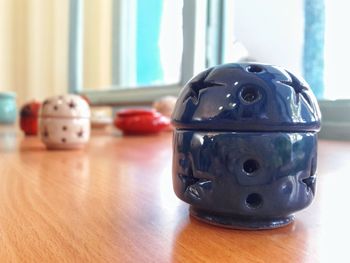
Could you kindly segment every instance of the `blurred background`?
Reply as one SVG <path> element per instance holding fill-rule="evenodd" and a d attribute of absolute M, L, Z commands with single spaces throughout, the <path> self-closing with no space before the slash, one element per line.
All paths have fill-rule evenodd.
<path fill-rule="evenodd" d="M 346 25 L 349 19 L 347 12 L 349 5 L 346 1 L 316 0 L 291 0 L 287 1 L 269 0 L 262 1 L 256 0 L 193 0 L 181 1 L 159 0 L 0 0 L 0 91 L 16 91 L 18 104 L 31 99 L 42 99 L 48 96 L 70 92 L 82 92 L 91 97 L 92 102 L 103 104 L 107 100 L 110 105 L 112 99 L 132 101 L 135 95 L 151 99 L 157 97 L 160 89 L 168 89 L 170 94 L 175 95 L 180 87 L 194 74 L 207 67 L 222 63 L 242 61 L 255 61 L 280 65 L 304 76 L 314 90 L 319 99 L 349 99 L 350 91 L 343 82 L 347 75 L 347 62 L 350 58 L 350 39 L 346 35 Z M 125 96 L 125 90 L 134 93 L 129 96 Z M 162 91 L 162 96 L 168 92 Z"/>
<path fill-rule="evenodd" d="M 7 90 L 16 92 L 19 104 L 26 100 L 36 98 L 41 99 L 52 94 L 64 92 L 67 90 L 68 66 L 68 57 L 69 5 L 68 0 L 58 1 L 31 0 L 27 1 L 19 0 L 0 0 L 0 91 Z"/>
<path fill-rule="evenodd" d="M 85 1 L 65 0 L 0 0 L 0 91 L 16 91 L 19 103 L 35 98 L 41 100 L 48 96 L 65 93 L 69 91 L 109 89 L 113 86 L 131 86 L 172 83 L 177 83 L 179 79 L 182 51 L 182 1 L 137 1 L 89 0 Z"/>

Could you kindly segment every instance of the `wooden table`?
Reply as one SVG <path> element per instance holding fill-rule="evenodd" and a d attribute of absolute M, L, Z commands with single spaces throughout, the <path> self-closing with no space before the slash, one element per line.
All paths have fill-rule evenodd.
<path fill-rule="evenodd" d="M 172 190 L 171 171 L 171 134 L 141 137 L 121 137 L 106 133 L 98 133 L 94 134 L 87 148 L 81 151 L 47 151 L 37 138 L 24 138 L 12 129 L 1 129 L 0 137 L 0 262 L 299 262 L 350 262 L 348 238 L 350 234 L 349 226 L 350 222 L 350 142 L 319 141 L 319 171 L 317 196 L 311 207 L 297 214 L 295 223 L 281 229 L 261 231 L 242 231 L 225 229 L 205 224 L 189 217 L 188 212 L 188 205 L 177 199 Z"/>

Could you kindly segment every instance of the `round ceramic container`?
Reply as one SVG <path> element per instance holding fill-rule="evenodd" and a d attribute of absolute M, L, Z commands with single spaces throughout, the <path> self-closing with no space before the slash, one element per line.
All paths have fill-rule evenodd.
<path fill-rule="evenodd" d="M 81 148 L 89 141 L 90 133 L 90 108 L 86 101 L 77 95 L 64 95 L 50 98 L 44 101 L 41 108 L 40 121 L 40 135 L 41 139 L 48 149 L 74 149 Z"/>
<path fill-rule="evenodd" d="M 170 125 L 170 119 L 157 112 L 154 110 L 148 109 L 136 108 L 134 109 L 127 109 L 117 112 L 114 122 L 116 128 L 120 129 L 125 135 L 142 135 L 158 133 L 167 129 Z"/>
<path fill-rule="evenodd" d="M 154 109 L 163 115 L 167 117 L 171 117 L 171 115 L 174 109 L 176 102 L 177 98 L 173 96 L 164 96 L 166 97 L 162 97 L 154 102 L 153 105 L 152 105 Z"/>
<path fill-rule="evenodd" d="M 37 101 L 32 101 L 23 105 L 20 111 L 20 127 L 26 136 L 32 136 L 37 135 L 38 130 L 39 116 L 39 112 L 41 104 L 41 103 Z"/>
<path fill-rule="evenodd" d="M 190 210 L 191 215 L 205 222 L 230 228 L 247 229 L 268 229 L 284 226 L 293 221 L 295 212 L 308 206 L 314 198 L 315 192 L 317 157 L 317 133 L 320 128 L 320 111 L 313 93 L 305 81 L 280 67 L 262 64 L 244 63 L 246 64 L 227 64 L 211 68 L 201 73 L 188 82 L 181 92 L 172 117 L 174 128 L 173 184 L 175 192 L 178 197 L 191 205 Z"/>
<path fill-rule="evenodd" d="M 7 124 L 13 124 L 16 120 L 17 111 L 16 106 L 16 94 L 12 92 L 0 92 L 0 123 Z"/>

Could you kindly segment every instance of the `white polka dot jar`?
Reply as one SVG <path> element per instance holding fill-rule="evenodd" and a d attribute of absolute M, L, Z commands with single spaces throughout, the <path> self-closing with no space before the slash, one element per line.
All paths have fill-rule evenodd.
<path fill-rule="evenodd" d="M 49 98 L 44 101 L 42 105 L 40 117 L 40 135 L 41 139 L 48 149 L 78 149 L 83 147 L 88 142 L 90 135 L 90 109 L 88 103 L 78 95 L 68 94 L 70 95 L 66 95 Z"/>

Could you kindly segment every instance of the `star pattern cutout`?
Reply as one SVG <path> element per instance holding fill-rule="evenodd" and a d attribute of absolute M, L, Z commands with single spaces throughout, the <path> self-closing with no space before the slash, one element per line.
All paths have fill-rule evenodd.
<path fill-rule="evenodd" d="M 49 133 L 46 127 L 45 126 L 44 131 L 42 135 L 44 138 L 48 138 L 49 137 Z"/>
<path fill-rule="evenodd" d="M 296 103 L 299 103 L 300 99 L 300 95 L 301 96 L 305 98 L 307 102 L 309 102 L 308 98 L 305 97 L 303 93 L 304 90 L 306 90 L 306 87 L 302 86 L 298 83 L 291 81 L 280 81 L 280 82 L 293 88 L 296 94 Z"/>
<path fill-rule="evenodd" d="M 305 95 L 303 91 L 307 90 L 307 87 L 303 86 L 301 82 L 290 73 L 288 72 L 291 78 L 291 80 L 285 80 L 279 81 L 279 82 L 289 86 L 293 88 L 296 94 L 296 103 L 299 103 L 300 99 L 300 95 L 301 96 L 306 100 L 306 102 L 310 104 L 309 98 Z"/>
<path fill-rule="evenodd" d="M 189 94 L 185 97 L 184 101 L 188 99 L 189 98 L 191 98 L 195 104 L 197 104 L 199 99 L 200 94 L 202 90 L 215 86 L 224 86 L 224 84 L 222 83 L 217 82 L 205 81 L 205 78 L 202 78 L 190 84 L 190 90 Z"/>
<path fill-rule="evenodd" d="M 77 136 L 81 138 L 82 137 L 84 136 L 84 132 L 82 128 L 77 134 Z"/>
<path fill-rule="evenodd" d="M 291 87 L 295 90 L 296 93 L 300 93 L 304 90 L 306 90 L 306 87 L 302 86 L 300 83 L 292 82 L 294 81 L 282 80 L 284 81 L 279 81 L 282 83 Z"/>
<path fill-rule="evenodd" d="M 71 109 L 77 108 L 76 107 L 76 105 L 74 101 L 73 100 L 69 102 L 68 105 Z"/>

